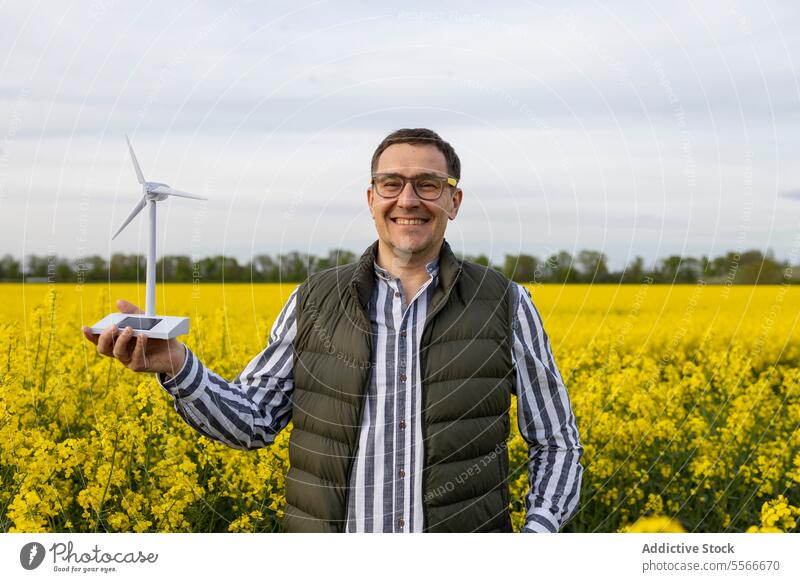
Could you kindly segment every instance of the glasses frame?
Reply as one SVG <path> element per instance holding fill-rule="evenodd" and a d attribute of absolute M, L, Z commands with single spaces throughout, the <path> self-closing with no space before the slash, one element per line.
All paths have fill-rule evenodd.
<path fill-rule="evenodd" d="M 374 187 L 375 191 L 381 198 L 388 199 L 398 198 L 400 194 L 405 188 L 406 184 L 410 181 L 414 192 L 421 200 L 430 201 L 435 201 L 441 198 L 445 190 L 445 186 L 449 185 L 454 188 L 458 185 L 458 180 L 449 176 L 443 176 L 431 173 L 420 174 L 412 177 L 409 177 L 399 174 L 389 172 L 387 173 L 380 173 L 374 174 L 371 178 L 370 184 Z M 417 189 L 416 181 L 423 178 L 436 178 L 442 181 L 442 186 L 438 194 L 435 198 L 430 198 L 422 196 Z M 376 183 L 376 178 L 383 176 L 390 176 L 402 180 L 401 188 L 395 196 L 385 196 L 379 191 L 379 187 Z"/>

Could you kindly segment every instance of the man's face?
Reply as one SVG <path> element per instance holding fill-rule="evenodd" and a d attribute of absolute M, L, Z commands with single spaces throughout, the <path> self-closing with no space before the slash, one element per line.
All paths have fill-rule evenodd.
<path fill-rule="evenodd" d="M 444 237 L 448 219 L 455 220 L 462 198 L 462 190 L 446 185 L 439 199 L 432 201 L 421 199 L 414 191 L 413 185 L 409 180 L 396 198 L 382 198 L 371 186 L 367 191 L 368 204 L 381 242 L 398 257 L 410 258 L 414 255 L 423 256 L 432 261 Z M 445 155 L 432 145 L 394 144 L 383 151 L 378 160 L 376 174 L 389 173 L 412 177 L 422 174 L 435 174 L 442 177 L 448 177 Z M 422 224 L 403 224 L 398 219 L 422 220 Z"/>

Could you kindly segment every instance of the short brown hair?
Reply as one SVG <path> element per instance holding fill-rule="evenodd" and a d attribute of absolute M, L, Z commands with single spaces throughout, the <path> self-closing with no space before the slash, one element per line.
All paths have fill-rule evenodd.
<path fill-rule="evenodd" d="M 383 151 L 392 145 L 400 143 L 417 144 L 427 144 L 435 146 L 438 150 L 442 152 L 447 162 L 447 169 L 448 175 L 460 181 L 460 172 L 461 168 L 460 159 L 451 145 L 445 141 L 435 132 L 429 129 L 423 128 L 403 128 L 390 133 L 379 145 L 372 156 L 371 165 L 371 174 L 376 172 L 379 158 Z"/>

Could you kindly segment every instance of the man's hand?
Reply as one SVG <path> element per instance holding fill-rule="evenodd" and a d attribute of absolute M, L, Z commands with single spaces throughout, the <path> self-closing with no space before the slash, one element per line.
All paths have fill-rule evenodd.
<path fill-rule="evenodd" d="M 117 326 L 113 325 L 107 328 L 99 335 L 92 333 L 88 327 L 83 326 L 82 330 L 86 338 L 97 346 L 97 351 L 102 355 L 118 359 L 127 368 L 136 372 L 158 372 L 174 376 L 184 367 L 185 351 L 183 344 L 174 339 L 167 340 L 157 339 L 150 339 L 141 334 L 131 341 L 134 336 L 130 327 L 125 328 L 121 333 Z M 143 314 L 142 310 L 125 300 L 118 300 L 117 305 L 121 313 L 134 314 Z"/>

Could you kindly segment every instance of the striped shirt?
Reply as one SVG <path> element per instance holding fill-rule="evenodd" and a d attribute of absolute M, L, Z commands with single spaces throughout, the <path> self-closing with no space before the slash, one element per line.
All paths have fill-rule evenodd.
<path fill-rule="evenodd" d="M 421 417 L 420 344 L 428 307 L 438 280 L 438 259 L 425 266 L 429 277 L 412 299 L 405 296 L 400 280 L 374 263 L 376 282 L 368 305 L 374 341 L 372 373 L 367 391 L 357 450 L 350 478 L 346 532 L 423 532 L 422 482 L 423 456 Z M 517 306 L 512 324 L 514 335 L 512 358 L 515 370 L 519 428 L 529 450 L 525 532 L 556 532 L 574 512 L 578 503 L 583 469 L 579 462 L 583 452 L 565 384 L 556 365 L 542 321 L 527 289 L 515 283 L 511 289 Z M 160 385 L 174 397 L 175 410 L 191 426 L 205 436 L 244 451 L 268 446 L 291 419 L 293 382 L 293 341 L 296 331 L 296 288 L 271 328 L 269 345 L 244 368 L 232 383 L 207 369 L 187 346 L 184 366 L 173 379 L 157 373 Z"/>

